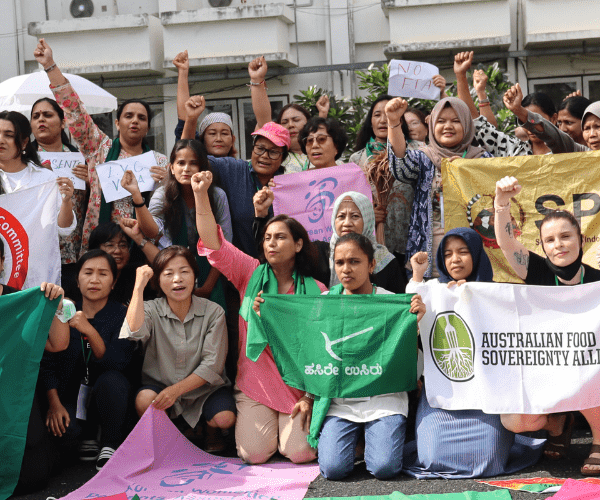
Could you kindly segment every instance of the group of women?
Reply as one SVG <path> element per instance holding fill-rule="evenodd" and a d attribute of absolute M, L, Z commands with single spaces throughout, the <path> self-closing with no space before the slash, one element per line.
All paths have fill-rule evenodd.
<path fill-rule="evenodd" d="M 466 281 L 492 281 L 493 273 L 479 234 L 467 227 L 445 232 L 441 159 L 506 156 L 600 149 L 600 108 L 577 95 L 567 98 L 557 112 L 548 96 L 538 93 L 523 98 L 518 84 L 505 94 L 505 104 L 524 124 L 522 139 L 498 132 L 485 98 L 485 75 L 475 74 L 479 109 L 471 99 L 466 76 L 474 54 L 461 52 L 455 59 L 459 98 L 442 97 L 428 118 L 401 99 L 383 94 L 372 103 L 350 159 L 367 173 L 383 164 L 392 176 L 387 203 L 372 202 L 362 193 L 346 192 L 333 203 L 330 242 L 311 242 L 304 227 L 288 215 L 273 216 L 272 204 L 278 175 L 337 166 L 347 145 L 347 135 L 338 121 L 328 118 L 328 99 L 320 99 L 316 118 L 295 103 L 285 106 L 273 122 L 265 81 L 267 65 L 263 57 L 249 63 L 250 89 L 257 122 L 250 161 L 236 158 L 232 118 L 222 113 L 209 113 L 197 124 L 206 107 L 203 96 L 189 96 L 187 51 L 173 60 L 179 72 L 177 141 L 169 158 L 154 151 L 156 191 L 144 195 L 132 173 L 125 173 L 120 184 L 130 195 L 112 203 L 105 202 L 95 166 L 146 152 L 151 110 L 143 100 L 127 100 L 117 110 L 118 137 L 112 140 L 98 128 L 53 59 L 51 48 L 41 39 L 34 54 L 46 72 L 56 100 L 42 99 L 33 105 L 31 121 L 15 112 L 0 112 L 0 193 L 12 193 L 56 178 L 62 197 L 56 208 L 62 262 L 54 267 L 42 287 L 52 297 L 63 294 L 76 300 L 76 314 L 65 323 L 53 324 L 30 420 L 44 426 L 63 448 L 78 447 L 79 459 L 95 461 L 99 470 L 110 458 L 134 422 L 151 406 L 166 412 L 189 438 L 203 437 L 205 449 L 218 452 L 233 427 L 238 455 L 247 463 L 262 464 L 278 452 L 297 464 L 318 459 L 323 477 L 340 480 L 352 471 L 357 454 L 364 453 L 367 469 L 377 478 L 390 478 L 402 470 L 416 477 L 482 477 L 517 471 L 539 460 L 545 442 L 517 434 L 542 429 L 549 431 L 544 453 L 553 460 L 567 454 L 573 420 L 571 415 L 488 415 L 476 410 L 448 411 L 429 407 L 426 396 L 427 376 L 421 387 L 415 425 L 416 440 L 404 446 L 409 405 L 406 392 L 332 401 L 316 450 L 307 442 L 313 396 L 285 385 L 269 348 L 254 363 L 246 355 L 247 334 L 259 326 L 262 294 L 376 294 L 417 292 L 423 281 L 437 279 L 441 286 L 459 286 Z M 545 260 L 522 246 L 509 229 L 510 200 L 521 191 L 516 178 L 499 179 L 494 200 L 496 239 L 516 274 L 529 284 L 568 285 L 600 280 L 600 271 L 581 263 L 583 241 L 577 220 L 565 210 L 549 214 L 539 228 Z M 60 152 L 79 149 L 87 162 L 73 169 L 87 183 L 85 191 L 74 191 L 71 180 L 56 176 L 39 162 L 38 151 Z M 600 476 L 600 411 L 591 408 L 582 412 L 592 428 L 594 443 L 581 473 Z M 43 468 L 26 454 L 21 483 L 32 487 L 31 470 L 51 470 L 51 453 Z M 416 293 L 410 310 L 420 318 L 427 308 Z M 67 127 L 76 146 L 68 142 L 63 128 Z M 436 84 L 443 90 L 446 81 L 436 76 Z M 77 408 L 83 391 L 87 404 Z M 14 292 L 5 285 L 1 294 Z"/>

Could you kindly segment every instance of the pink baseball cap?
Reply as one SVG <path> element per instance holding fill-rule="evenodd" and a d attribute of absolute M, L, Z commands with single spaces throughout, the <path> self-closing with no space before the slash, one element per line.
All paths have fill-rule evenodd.
<path fill-rule="evenodd" d="M 281 147 L 285 146 L 289 149 L 291 145 L 290 133 L 286 128 L 274 122 L 267 122 L 264 126 L 250 135 L 259 135 L 266 138 L 272 142 L 277 146 Z"/>

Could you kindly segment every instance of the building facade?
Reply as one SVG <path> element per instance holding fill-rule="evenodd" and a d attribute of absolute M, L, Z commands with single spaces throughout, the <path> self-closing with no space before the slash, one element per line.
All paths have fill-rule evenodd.
<path fill-rule="evenodd" d="M 190 91 L 207 97 L 207 109 L 229 112 L 236 126 L 237 145 L 242 157 L 249 157 L 250 133 L 255 126 L 247 86 L 247 65 L 253 58 L 264 54 L 269 66 L 269 92 L 274 112 L 312 84 L 332 91 L 338 95 L 356 95 L 358 91 L 353 70 L 394 58 L 429 62 L 438 66 L 442 75 L 452 82 L 453 55 L 460 50 L 475 50 L 477 62 L 498 62 L 524 89 L 548 91 L 557 104 L 568 92 L 579 89 L 592 100 L 600 100 L 600 10 L 597 0 L 293 0 L 186 0 L 4 0 L 0 25 L 0 49 L 4 59 L 0 69 L 0 80 L 40 69 L 32 55 L 38 39 L 44 37 L 54 50 L 55 59 L 64 72 L 82 75 L 100 84 L 120 99 L 139 97 L 151 101 L 155 114 L 151 132 L 155 148 L 169 152 L 174 142 L 173 130 L 176 123 L 176 75 L 172 60 L 177 53 L 187 49 L 190 57 Z"/>

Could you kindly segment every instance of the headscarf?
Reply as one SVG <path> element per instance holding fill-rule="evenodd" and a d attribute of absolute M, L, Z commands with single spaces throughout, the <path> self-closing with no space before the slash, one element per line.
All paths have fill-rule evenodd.
<path fill-rule="evenodd" d="M 199 128 L 199 135 L 202 136 L 206 129 L 211 125 L 215 123 L 222 123 L 227 125 L 231 130 L 233 135 L 233 127 L 232 120 L 230 116 L 224 113 L 218 112 L 207 114 L 207 116 L 201 121 Z"/>
<path fill-rule="evenodd" d="M 429 145 L 420 148 L 431 160 L 439 169 L 443 158 L 449 158 L 455 156 L 461 156 L 466 152 L 464 157 L 469 159 L 482 157 L 485 152 L 483 148 L 471 146 L 475 135 L 475 129 L 469 108 L 462 100 L 452 97 L 446 97 L 438 102 L 431 113 L 429 121 Z M 464 135 L 460 143 L 451 148 L 446 148 L 440 145 L 435 137 L 434 132 L 435 124 L 440 114 L 446 106 L 447 102 L 456 113 L 464 131 Z"/>
<path fill-rule="evenodd" d="M 447 232 L 442 239 L 437 251 L 436 261 L 439 274 L 439 282 L 444 283 L 455 281 L 450 275 L 445 265 L 444 250 L 447 239 L 452 236 L 457 236 L 464 240 L 468 248 L 472 258 L 473 264 L 473 269 L 471 273 L 465 281 L 493 282 L 493 272 L 491 263 L 487 255 L 484 250 L 481 237 L 477 232 L 470 228 L 462 227 L 458 227 Z"/>
<path fill-rule="evenodd" d="M 600 118 L 600 101 L 596 101 L 591 104 L 586 108 L 582 117 L 582 123 L 581 121 L 582 126 L 582 128 L 586 118 L 586 115 L 591 114 L 599 118 Z"/>
<path fill-rule="evenodd" d="M 341 194 L 334 202 L 331 221 L 331 226 L 333 230 L 333 234 L 330 240 L 330 255 L 329 259 L 331 275 L 330 280 L 330 287 L 339 283 L 335 270 L 334 261 L 334 252 L 336 243 L 340 237 L 335 230 L 335 222 L 340 205 L 345 198 L 350 198 L 355 204 L 361 213 L 363 220 L 363 228 L 362 235 L 366 237 L 372 242 L 374 249 L 374 256 L 376 263 L 374 271 L 375 275 L 387 266 L 395 257 L 385 246 L 376 242 L 375 235 L 375 217 L 372 204 L 368 197 L 361 193 L 351 191 Z"/>

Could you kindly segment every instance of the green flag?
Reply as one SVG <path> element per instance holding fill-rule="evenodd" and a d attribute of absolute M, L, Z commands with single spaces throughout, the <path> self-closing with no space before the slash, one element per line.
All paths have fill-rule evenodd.
<path fill-rule="evenodd" d="M 316 446 L 320 429 L 328 410 L 331 398 L 343 398 L 364 397 L 411 390 L 416 387 L 417 335 L 416 315 L 409 312 L 411 296 L 403 294 L 298 296 L 294 295 L 263 294 L 265 301 L 261 306 L 261 318 L 266 336 L 279 371 L 286 384 L 315 395 L 309 443 Z M 254 340 L 249 334 L 247 351 L 257 360 L 258 355 Z"/>
<path fill-rule="evenodd" d="M 11 495 L 18 481 L 25 444 L 29 417 L 41 359 L 52 320 L 59 303 L 59 299 L 52 301 L 46 298 L 40 288 L 36 287 L 20 292 L 0 297 L 0 456 L 7 458 L 0 468 L 0 499 L 4 500 Z"/>

